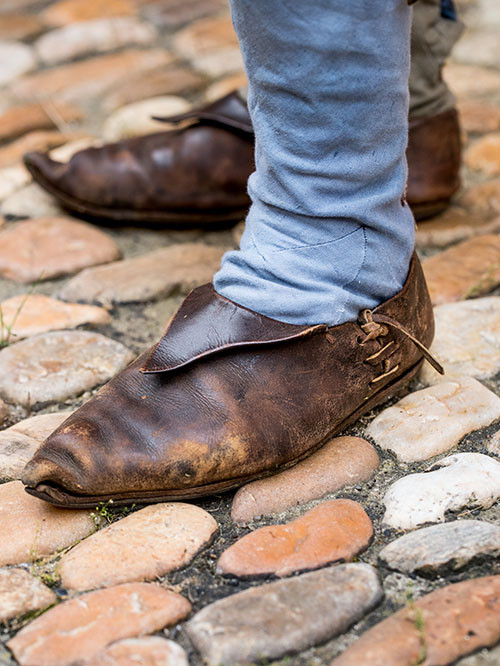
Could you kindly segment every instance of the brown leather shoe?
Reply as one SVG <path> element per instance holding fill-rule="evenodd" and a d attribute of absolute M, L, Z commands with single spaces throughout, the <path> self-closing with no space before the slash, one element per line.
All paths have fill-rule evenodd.
<path fill-rule="evenodd" d="M 417 220 L 437 215 L 448 207 L 451 198 L 460 186 L 461 146 L 460 129 L 457 110 L 453 109 L 433 117 L 416 120 L 410 123 L 407 156 L 409 168 L 407 199 Z"/>
<path fill-rule="evenodd" d="M 117 504 L 192 498 L 227 490 L 294 465 L 381 401 L 401 391 L 418 371 L 434 334 L 433 313 L 421 266 L 415 255 L 404 289 L 372 311 L 361 311 L 359 321 L 332 327 L 290 325 L 262 316 L 218 295 L 210 283 L 193 291 L 184 301 L 160 342 L 106 385 L 47 439 L 25 469 L 23 480 L 29 493 L 55 504 L 71 507 L 94 507 L 98 502 L 112 499 Z"/>
<path fill-rule="evenodd" d="M 79 152 L 66 164 L 55 162 L 44 153 L 36 152 L 25 155 L 25 164 L 37 182 L 54 196 L 64 207 L 77 214 L 109 220 L 170 224 L 174 223 L 205 224 L 242 219 L 250 203 L 246 191 L 247 179 L 254 169 L 253 130 L 245 102 L 234 92 L 210 106 L 161 120 L 171 123 L 192 122 L 190 127 L 126 140 L 99 148 L 91 148 Z M 418 220 L 444 210 L 459 184 L 458 175 L 460 164 L 460 135 L 456 111 L 450 111 L 435 117 L 410 123 L 408 155 L 409 171 L 408 202 Z"/>
<path fill-rule="evenodd" d="M 77 153 L 65 164 L 54 161 L 45 153 L 33 152 L 25 155 L 24 161 L 34 180 L 54 196 L 64 207 L 77 214 L 113 221 L 130 221 L 162 224 L 209 224 L 240 219 L 244 217 L 249 205 L 246 189 L 248 177 L 254 167 L 254 144 L 253 131 L 245 102 L 236 94 L 231 94 L 204 109 L 164 119 L 169 122 L 194 121 L 188 128 L 141 136 L 96 148 L 88 148 Z"/>

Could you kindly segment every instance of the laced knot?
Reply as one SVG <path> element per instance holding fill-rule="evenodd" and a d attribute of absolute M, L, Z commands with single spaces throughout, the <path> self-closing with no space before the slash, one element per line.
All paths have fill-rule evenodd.
<path fill-rule="evenodd" d="M 387 335 L 389 331 L 389 327 L 396 329 L 403 334 L 417 347 L 424 357 L 437 372 L 443 376 L 444 370 L 439 362 L 433 357 L 428 349 L 405 328 L 398 322 L 385 315 L 375 313 L 368 309 L 365 309 L 360 312 L 358 322 L 366 337 L 359 343 L 363 345 L 370 341 Z"/>

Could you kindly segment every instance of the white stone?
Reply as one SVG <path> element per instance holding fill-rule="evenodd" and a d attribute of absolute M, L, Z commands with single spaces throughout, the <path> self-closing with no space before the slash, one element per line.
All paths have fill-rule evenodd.
<path fill-rule="evenodd" d="M 39 186 L 35 183 L 31 183 L 20 189 L 17 189 L 11 194 L 5 198 L 0 208 L 0 212 L 6 216 L 25 218 L 50 217 L 63 216 L 64 212 L 57 204 L 54 198 Z"/>
<path fill-rule="evenodd" d="M 52 150 L 49 154 L 50 158 L 61 163 L 65 163 L 69 161 L 73 155 L 80 151 L 90 147 L 98 147 L 103 143 L 98 140 L 90 137 L 84 137 L 86 138 L 77 139 L 62 145 Z"/>
<path fill-rule="evenodd" d="M 150 45 L 157 37 L 156 29 L 152 26 L 131 17 L 112 17 L 77 22 L 48 32 L 37 39 L 34 46 L 39 57 L 44 64 L 52 65 L 93 53 L 101 53 L 120 48 L 127 45 Z"/>
<path fill-rule="evenodd" d="M 33 70 L 36 66 L 36 58 L 32 48 L 20 42 L 8 41 L 0 40 L 0 87 L 5 85 L 11 81 L 24 74 Z"/>
<path fill-rule="evenodd" d="M 104 140 L 110 142 L 134 136 L 168 130 L 170 125 L 154 120 L 152 116 L 163 117 L 182 113 L 190 109 L 187 101 L 179 97 L 169 95 L 156 97 L 130 104 L 120 108 L 110 115 L 104 124 L 102 134 Z"/>
<path fill-rule="evenodd" d="M 434 308 L 436 327 L 436 332 L 431 351 L 442 364 L 446 372 L 445 379 L 466 375 L 480 379 L 487 379 L 500 371 L 500 297 L 493 296 L 445 304 Z M 442 377 L 428 364 L 424 364 L 421 374 L 422 381 L 427 385 L 442 381 Z"/>
<path fill-rule="evenodd" d="M 0 170 L 0 202 L 1 202 L 15 192 L 26 185 L 31 181 L 31 177 L 26 168 L 22 165 L 16 165 L 18 166 L 7 167 Z"/>
<path fill-rule="evenodd" d="M 428 523 L 444 522 L 446 512 L 459 510 L 465 508 L 489 508 L 500 496 L 500 463 L 487 455 L 476 453 L 460 453 L 444 458 L 424 472 L 406 476 L 398 480 L 390 487 L 383 500 L 386 510 L 383 520 L 384 525 L 397 529 L 410 530 Z"/>
<path fill-rule="evenodd" d="M 474 379 L 467 377 L 451 381 L 445 381 L 425 389 L 412 393 L 379 414 L 366 430 L 365 434 L 374 439 L 376 444 L 385 450 L 392 451 L 398 459 L 407 462 L 426 460 L 449 450 L 459 442 L 462 437 L 472 431 L 488 425 L 500 417 L 500 398 Z"/>

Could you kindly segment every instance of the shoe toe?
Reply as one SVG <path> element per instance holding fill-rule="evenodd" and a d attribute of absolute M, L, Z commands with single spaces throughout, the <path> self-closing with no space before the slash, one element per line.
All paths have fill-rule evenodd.
<path fill-rule="evenodd" d="M 50 185 L 55 186 L 59 186 L 59 182 L 61 177 L 62 172 L 65 168 L 65 164 L 51 159 L 48 154 L 40 151 L 33 151 L 27 153 L 23 156 L 23 160 L 26 167 L 36 182 L 44 186 Z"/>

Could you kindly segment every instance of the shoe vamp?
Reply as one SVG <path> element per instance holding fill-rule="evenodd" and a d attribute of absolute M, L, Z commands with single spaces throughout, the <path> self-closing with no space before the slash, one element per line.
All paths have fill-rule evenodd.
<path fill-rule="evenodd" d="M 140 360 L 123 372 L 73 415 L 44 444 L 36 456 L 56 460 L 61 467 L 69 466 L 70 478 L 88 494 L 183 489 L 267 473 L 292 463 L 325 441 L 338 424 L 348 417 L 363 399 L 367 381 L 359 376 L 360 364 L 345 354 L 343 358 L 320 335 L 307 341 L 289 343 L 260 350 L 234 351 L 207 358 L 180 370 L 155 374 L 142 374 Z"/>

